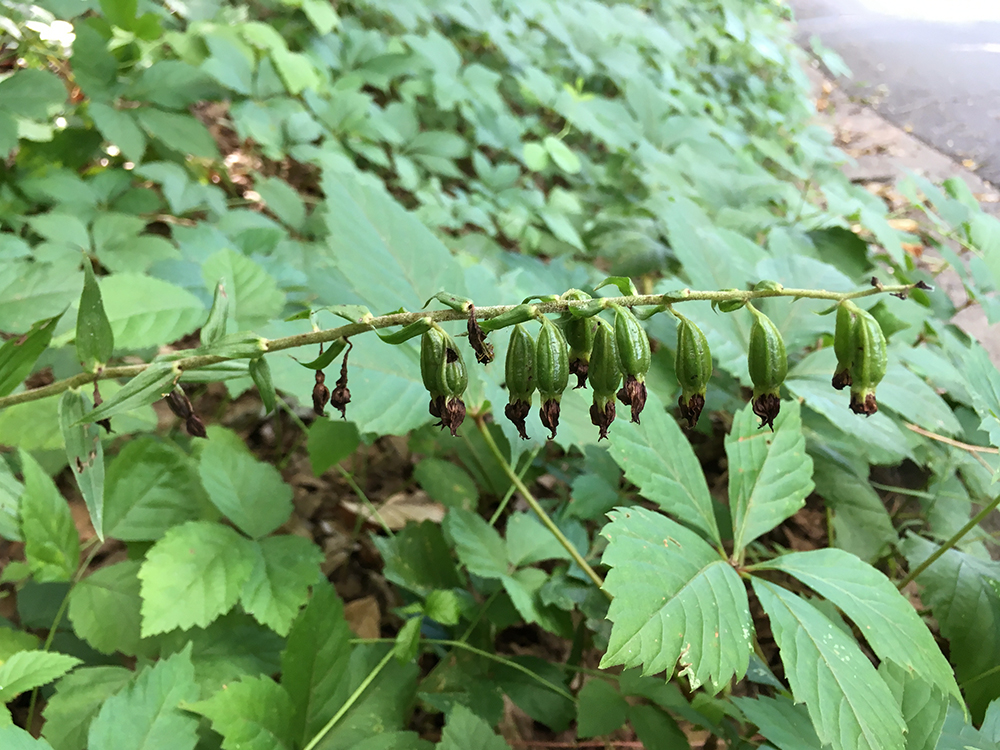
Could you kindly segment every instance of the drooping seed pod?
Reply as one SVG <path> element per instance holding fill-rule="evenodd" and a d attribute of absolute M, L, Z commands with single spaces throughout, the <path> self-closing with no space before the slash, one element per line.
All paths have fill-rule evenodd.
<path fill-rule="evenodd" d="M 837 391 L 851 385 L 852 381 L 850 369 L 853 362 L 855 349 L 853 339 L 855 322 L 853 309 L 857 310 L 853 303 L 841 302 L 837 307 L 834 340 L 834 349 L 837 359 L 837 367 L 832 379 L 832 385 Z"/>
<path fill-rule="evenodd" d="M 780 387 L 787 373 L 787 357 L 785 345 L 779 331 L 770 319 L 751 305 L 747 305 L 754 316 L 754 322 L 751 328 L 749 341 L 748 360 L 749 371 L 754 387 L 752 403 L 754 413 L 762 420 L 761 426 L 769 426 L 773 431 L 773 423 L 780 410 Z"/>
<path fill-rule="evenodd" d="M 614 331 L 609 323 L 601 319 L 597 319 L 598 326 L 594 338 L 594 342 L 589 364 L 588 379 L 594 392 L 593 401 L 590 411 L 592 423 L 600 429 L 599 440 L 607 437 L 608 428 L 615 418 L 615 396 L 621 382 L 622 376 Z"/>
<path fill-rule="evenodd" d="M 509 395 L 509 402 L 505 408 L 505 414 L 516 427 L 521 438 L 527 439 L 525 420 L 530 411 L 532 396 L 535 389 L 535 343 L 530 333 L 520 323 L 511 330 L 505 366 L 506 384 Z"/>
<path fill-rule="evenodd" d="M 540 418 L 543 424 L 550 432 L 550 439 L 555 438 L 560 416 L 561 404 L 561 397 L 568 384 L 570 370 L 568 345 L 561 329 L 547 318 L 543 317 L 536 347 L 536 378 L 541 402 L 540 409 Z"/>
<path fill-rule="evenodd" d="M 697 423 L 705 403 L 705 393 L 713 371 L 712 358 L 707 340 L 703 332 L 689 319 L 674 313 L 678 320 L 675 371 L 682 392 L 678 402 L 682 418 L 686 419 L 692 429 Z"/>
<path fill-rule="evenodd" d="M 569 315 L 562 320 L 562 329 L 569 348 L 568 357 L 570 373 L 577 377 L 576 389 L 583 388 L 587 382 L 590 359 L 598 324 L 596 318 L 588 317 L 576 317 Z"/>
<path fill-rule="evenodd" d="M 854 413 L 869 416 L 878 410 L 875 394 L 876 387 L 885 375 L 887 364 L 887 346 L 884 334 L 877 320 L 869 312 L 858 309 L 853 330 L 854 355 L 850 370 L 851 384 L 851 397 L 850 408 Z"/>
<path fill-rule="evenodd" d="M 445 398 L 445 389 L 443 381 L 443 367 L 445 355 L 445 332 L 436 325 L 422 334 L 420 360 L 422 381 L 430 396 L 429 413 L 441 421 Z M 436 426 L 441 426 L 443 422 L 439 421 Z"/>
<path fill-rule="evenodd" d="M 443 397 L 440 409 L 441 426 L 446 427 L 451 431 L 452 437 L 456 435 L 457 429 L 462 423 L 466 415 L 466 407 L 462 399 L 464 393 L 468 385 L 468 374 L 462 355 L 455 342 L 448 334 L 444 333 L 443 359 L 440 380 L 443 386 Z"/>
<path fill-rule="evenodd" d="M 644 407 L 647 396 L 645 377 L 649 370 L 651 362 L 651 353 L 649 339 L 633 313 L 627 308 L 615 306 L 615 339 L 625 383 L 617 396 L 623 404 L 631 407 L 631 422 L 640 423 L 639 417 Z"/>

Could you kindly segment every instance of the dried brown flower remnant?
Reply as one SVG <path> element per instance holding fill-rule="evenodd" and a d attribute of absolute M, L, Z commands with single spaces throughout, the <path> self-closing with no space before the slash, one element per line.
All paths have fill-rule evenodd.
<path fill-rule="evenodd" d="M 330 391 L 325 385 L 325 373 L 321 370 L 315 370 L 315 384 L 312 393 L 312 397 L 314 413 L 321 417 L 325 412 L 325 406 L 330 397 Z"/>
<path fill-rule="evenodd" d="M 625 405 L 631 407 L 631 422 L 636 423 L 640 423 L 639 416 L 644 408 L 647 398 L 647 391 L 646 384 L 642 381 L 637 380 L 633 375 L 626 375 L 623 387 L 619 390 L 617 395 L 619 400 Z"/>
<path fill-rule="evenodd" d="M 469 305 L 469 316 L 467 320 L 467 329 L 469 342 L 475 353 L 477 361 L 481 364 L 488 364 L 494 360 L 494 349 L 493 345 L 486 341 L 484 333 L 478 323 L 476 318 L 474 305 Z"/>
<path fill-rule="evenodd" d="M 678 401 L 680 416 L 687 421 L 690 428 L 695 427 L 699 419 L 705 404 L 705 398 L 703 394 L 699 393 L 694 393 L 687 400 L 683 395 L 679 397 Z"/>
<path fill-rule="evenodd" d="M 340 411 L 343 419 L 346 419 L 346 405 L 351 401 L 351 395 L 347 386 L 348 380 L 348 356 L 350 351 L 350 347 L 345 354 L 342 362 L 340 374 L 330 398 L 330 405 Z"/>
<path fill-rule="evenodd" d="M 591 405 L 590 412 L 592 423 L 599 428 L 599 440 L 608 438 L 608 430 L 615 418 L 616 414 L 616 409 L 614 399 L 607 399 L 604 403 L 603 410 L 596 401 Z"/>
<path fill-rule="evenodd" d="M 761 420 L 760 427 L 767 426 L 774 430 L 774 420 L 778 415 L 780 411 L 780 398 L 777 394 L 768 392 L 759 395 L 753 399 L 752 404 L 753 411 Z"/>

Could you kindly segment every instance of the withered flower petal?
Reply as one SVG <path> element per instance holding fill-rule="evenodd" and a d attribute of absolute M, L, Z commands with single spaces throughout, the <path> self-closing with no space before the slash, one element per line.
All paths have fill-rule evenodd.
<path fill-rule="evenodd" d="M 705 404 L 705 398 L 703 394 L 699 393 L 695 393 L 686 400 L 683 395 L 679 397 L 678 404 L 681 417 L 686 419 L 690 428 L 695 428 Z"/>
<path fill-rule="evenodd" d="M 575 389 L 585 388 L 589 371 L 589 361 L 582 359 L 572 359 L 570 362 L 570 373 L 576 376 L 578 381 Z"/>
<path fill-rule="evenodd" d="M 516 426 L 521 439 L 528 439 L 526 428 L 525 420 L 530 411 L 530 403 L 522 400 L 516 400 L 505 405 L 505 416 Z"/>
<path fill-rule="evenodd" d="M 551 398 L 542 403 L 540 409 L 540 418 L 543 425 L 550 431 L 549 439 L 555 439 L 561 411 L 560 401 Z"/>
<path fill-rule="evenodd" d="M 608 429 L 614 420 L 616 415 L 616 409 L 613 397 L 606 400 L 603 410 L 597 403 L 592 404 L 590 408 L 590 412 L 592 424 L 599 427 L 600 432 L 599 436 L 599 440 L 604 439 L 608 437 Z"/>
<path fill-rule="evenodd" d="M 780 409 L 780 397 L 774 393 L 764 393 L 753 398 L 752 405 L 753 412 L 762 420 L 760 427 L 769 426 L 773 432 L 774 426 L 774 419 L 778 416 Z"/>

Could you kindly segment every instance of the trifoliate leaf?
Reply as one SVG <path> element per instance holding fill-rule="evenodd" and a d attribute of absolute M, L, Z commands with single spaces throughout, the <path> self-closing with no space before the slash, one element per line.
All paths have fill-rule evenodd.
<path fill-rule="evenodd" d="M 604 586 L 614 597 L 608 615 L 613 624 L 607 651 L 601 662 L 602 668 L 620 664 L 626 667 L 642 666 L 644 674 L 671 671 L 679 661 L 693 688 L 705 684 L 714 692 L 744 675 L 748 666 L 752 635 L 749 605 L 744 587 L 732 565 L 698 535 L 661 514 L 638 507 L 617 510 L 609 514 L 611 522 L 601 533 L 610 541 L 602 561 L 612 567 Z"/>

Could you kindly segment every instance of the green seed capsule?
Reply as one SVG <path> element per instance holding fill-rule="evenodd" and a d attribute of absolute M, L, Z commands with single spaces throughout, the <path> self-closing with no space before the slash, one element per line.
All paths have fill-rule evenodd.
<path fill-rule="evenodd" d="M 618 394 L 619 400 L 624 404 L 631 407 L 631 421 L 638 424 L 647 396 L 644 380 L 651 363 L 651 355 L 649 339 L 633 313 L 625 307 L 615 306 L 615 338 L 622 371 L 624 375 L 624 385 Z"/>
<path fill-rule="evenodd" d="M 855 320 L 851 308 L 858 309 L 851 303 L 842 302 L 837 308 L 834 341 L 834 349 L 837 359 L 837 366 L 832 381 L 832 386 L 838 390 L 851 385 L 852 379 L 850 370 L 854 357 L 854 344 L 853 340 Z"/>
<path fill-rule="evenodd" d="M 540 418 L 544 426 L 550 430 L 550 439 L 555 437 L 559 421 L 561 396 L 568 384 L 570 370 L 568 345 L 561 329 L 548 319 L 543 317 L 536 347 L 536 378 L 541 401 Z"/>
<path fill-rule="evenodd" d="M 590 384 L 594 392 L 591 414 L 592 423 L 600 429 L 600 439 L 606 438 L 608 429 L 615 417 L 615 393 L 621 382 L 622 376 L 614 332 L 610 324 L 598 318 L 598 327 L 595 335 L 588 376 Z"/>
<path fill-rule="evenodd" d="M 518 324 L 512 330 L 509 342 L 506 360 L 506 383 L 509 395 L 509 402 L 505 408 L 505 414 L 516 427 L 521 438 L 527 439 L 525 420 L 530 410 L 533 391 L 535 390 L 535 343 L 530 334 L 522 325 Z"/>
<path fill-rule="evenodd" d="M 596 318 L 590 317 L 576 317 L 568 314 L 561 321 L 563 332 L 569 348 L 568 359 L 569 357 L 570 372 L 578 377 L 576 388 L 583 388 L 587 380 L 591 355 L 598 324 Z"/>
<path fill-rule="evenodd" d="M 877 320 L 869 312 L 859 309 L 856 314 L 856 319 L 853 328 L 854 358 L 850 369 L 851 385 L 851 409 L 856 413 L 870 416 L 878 410 L 875 394 L 876 387 L 883 378 L 887 367 L 887 346 L 885 337 Z"/>
<path fill-rule="evenodd" d="M 787 356 L 785 346 L 779 331 L 770 319 L 751 305 L 747 305 L 754 317 L 749 340 L 748 365 L 751 378 L 754 385 L 753 408 L 754 412 L 762 421 L 762 426 L 767 425 L 773 429 L 773 421 L 778 415 L 780 408 L 779 388 L 787 373 Z"/>
<path fill-rule="evenodd" d="M 691 321 L 675 313 L 679 320 L 677 331 L 677 344 L 675 364 L 676 375 L 682 391 L 679 401 L 681 416 L 689 421 L 689 426 L 695 427 L 704 406 L 706 389 L 713 371 L 712 357 L 706 337 L 700 329 Z"/>
<path fill-rule="evenodd" d="M 440 327 L 435 326 L 422 334 L 420 363 L 422 380 L 425 387 L 433 398 L 444 395 L 445 389 L 442 377 L 444 358 L 445 340 L 446 334 Z"/>
<path fill-rule="evenodd" d="M 444 394 L 449 397 L 462 397 L 468 385 L 468 374 L 463 357 L 455 342 L 449 335 L 445 333 L 444 358 L 443 362 L 442 381 L 444 388 Z"/>

